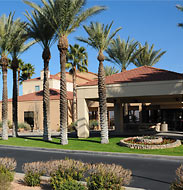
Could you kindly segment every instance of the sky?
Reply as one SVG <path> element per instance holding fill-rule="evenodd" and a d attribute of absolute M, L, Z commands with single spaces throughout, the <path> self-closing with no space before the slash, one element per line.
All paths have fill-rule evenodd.
<path fill-rule="evenodd" d="M 119 36 L 126 41 L 128 37 L 139 42 L 143 45 L 147 41 L 150 45 L 154 44 L 154 50 L 161 50 L 166 52 L 154 67 L 168 70 L 176 72 L 183 73 L 183 28 L 178 27 L 177 24 L 183 21 L 183 13 L 175 8 L 176 4 L 183 5 L 183 0 L 176 1 L 172 0 L 88 0 L 86 6 L 88 8 L 97 5 L 104 5 L 108 9 L 90 18 L 85 22 L 73 33 L 69 37 L 69 42 L 72 46 L 76 43 L 85 47 L 88 53 L 88 70 L 97 74 L 98 70 L 97 51 L 89 46 L 76 40 L 77 36 L 87 37 L 82 25 L 89 25 L 91 21 L 96 22 L 100 22 L 105 24 L 109 24 L 114 21 L 111 31 L 113 31 L 119 27 L 123 27 L 122 28 L 115 37 Z M 30 12 L 31 8 L 28 5 L 24 4 L 22 0 L 0 0 L 0 16 L 4 14 L 8 15 L 11 11 L 15 11 L 15 15 L 14 18 L 21 18 L 22 21 L 26 21 L 26 17 L 24 15 L 25 10 Z M 32 78 L 40 76 L 40 73 L 43 68 L 42 51 L 42 47 L 37 43 L 19 57 L 26 63 L 30 63 L 35 66 L 35 74 Z M 55 74 L 60 71 L 59 58 L 59 52 L 57 48 L 57 42 L 51 47 L 50 74 Z M 9 69 L 8 74 L 8 97 L 12 98 L 12 73 Z M 2 77 L 0 74 L 0 100 L 2 95 Z M 109 62 L 104 62 L 104 65 L 114 66 Z M 136 68 L 131 64 L 128 69 Z M 37 3 L 40 3 L 40 0 L 32 0 Z M 22 86 L 19 93 L 22 94 Z"/>

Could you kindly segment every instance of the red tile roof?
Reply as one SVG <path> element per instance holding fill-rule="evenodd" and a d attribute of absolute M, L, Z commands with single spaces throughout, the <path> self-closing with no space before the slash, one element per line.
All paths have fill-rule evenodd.
<path fill-rule="evenodd" d="M 37 81 L 41 79 L 40 77 L 36 77 L 38 78 L 34 78 L 26 80 L 23 82 L 36 81 Z M 59 76 L 55 75 L 50 75 L 50 79 L 60 80 Z M 69 80 L 66 78 L 67 83 L 68 82 L 72 82 L 73 81 Z"/>
<path fill-rule="evenodd" d="M 39 91 L 37 92 L 36 92 L 28 94 L 23 95 L 18 97 L 18 101 L 20 102 L 29 101 L 42 101 L 43 99 L 43 91 Z M 56 89 L 50 89 L 50 100 L 59 100 L 60 98 L 60 91 Z M 69 92 L 68 90 L 67 94 L 67 98 L 68 100 L 72 100 L 73 98 L 73 92 Z M 7 100 L 10 101 L 12 101 L 12 99 Z"/>
<path fill-rule="evenodd" d="M 132 82 L 140 82 L 157 81 L 176 80 L 178 80 L 183 79 L 183 75 L 179 73 L 174 72 L 156 68 L 148 66 L 143 66 L 141 67 L 140 67 L 130 70 L 115 74 L 106 77 L 106 84 L 114 84 Z M 80 85 L 78 86 L 91 86 L 99 84 L 97 79 L 90 82 Z"/>

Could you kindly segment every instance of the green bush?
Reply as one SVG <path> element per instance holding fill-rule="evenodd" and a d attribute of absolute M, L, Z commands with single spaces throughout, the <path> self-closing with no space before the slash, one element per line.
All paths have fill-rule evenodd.
<path fill-rule="evenodd" d="M 99 125 L 99 124 L 97 120 L 90 120 L 89 123 L 89 127 L 90 129 L 94 129 L 94 127 Z"/>
<path fill-rule="evenodd" d="M 31 163 L 25 163 L 22 168 L 25 174 L 24 180 L 27 185 L 30 186 L 39 186 L 40 184 L 40 180 L 41 174 L 42 176 L 45 172 L 45 163 L 43 162 L 33 162 Z"/>
<path fill-rule="evenodd" d="M 183 190 L 183 165 L 181 165 L 178 169 L 177 167 L 176 173 L 176 177 L 175 181 L 171 184 L 170 189 L 173 190 Z"/>
<path fill-rule="evenodd" d="M 38 186 L 39 186 L 41 181 L 40 178 L 41 174 L 39 173 L 37 173 L 29 172 L 25 174 L 24 181 L 28 186 L 33 186 L 31 187 Z"/>
<path fill-rule="evenodd" d="M 131 174 L 132 174 L 130 170 L 123 169 L 123 167 L 118 165 L 112 164 L 104 164 L 100 163 L 98 164 L 94 164 L 90 166 L 90 170 L 89 174 L 90 176 L 86 179 L 87 181 L 87 185 L 89 190 L 109 190 L 107 189 L 114 190 L 122 190 L 124 185 L 128 185 L 130 183 L 131 179 Z"/>
<path fill-rule="evenodd" d="M 17 164 L 15 160 L 16 159 L 10 158 L 4 157 L 6 158 L 0 158 L 0 190 L 9 190 L 11 186 L 11 182 L 13 181 L 14 177 L 14 169 L 16 168 L 16 164 Z"/>
<path fill-rule="evenodd" d="M 0 165 L 0 172 L 1 176 L 5 176 L 7 180 L 7 181 L 12 182 L 14 178 L 14 172 L 12 172 L 9 170 L 4 166 Z"/>
<path fill-rule="evenodd" d="M 6 158 L 0 158 L 0 171 L 1 177 L 4 176 L 6 177 L 7 181 L 12 182 L 14 178 L 14 169 L 16 168 L 16 164 L 17 164 L 14 158 L 10 158 L 4 157 Z"/>
<path fill-rule="evenodd" d="M 77 131 L 77 122 L 73 122 L 69 125 L 68 126 L 68 131 L 71 132 Z"/>
<path fill-rule="evenodd" d="M 7 176 L 4 174 L 0 173 L 0 190 L 10 190 L 11 184 L 11 182 L 9 180 L 8 176 Z"/>
<path fill-rule="evenodd" d="M 65 179 L 62 178 L 58 175 L 54 175 L 51 179 L 51 183 L 53 190 L 68 190 L 66 189 L 71 190 L 86 190 L 86 187 L 83 185 L 82 185 L 76 181 L 71 178 Z"/>
<path fill-rule="evenodd" d="M 51 175 L 53 178 L 56 174 L 56 176 L 61 176 L 59 177 L 65 179 L 69 179 L 71 178 L 78 181 L 82 180 L 84 177 L 84 173 L 86 170 L 85 164 L 84 163 L 80 161 L 76 161 L 71 159 L 66 159 L 64 160 L 56 161 L 52 161 L 45 164 L 46 165 L 45 168 L 49 168 L 47 170 L 49 174 L 47 175 Z"/>
<path fill-rule="evenodd" d="M 18 126 L 19 129 L 24 129 L 26 131 L 31 130 L 31 128 L 29 124 L 27 123 L 19 123 Z"/>

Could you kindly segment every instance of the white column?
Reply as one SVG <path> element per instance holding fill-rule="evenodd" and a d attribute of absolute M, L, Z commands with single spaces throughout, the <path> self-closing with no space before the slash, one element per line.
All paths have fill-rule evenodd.
<path fill-rule="evenodd" d="M 80 138 L 85 138 L 89 137 L 89 113 L 87 104 L 85 99 L 83 98 L 81 99 L 77 99 L 77 108 L 78 116 L 77 125 L 78 123 L 77 130 L 77 136 Z"/>
<path fill-rule="evenodd" d="M 123 116 L 123 109 L 122 104 L 120 100 L 115 100 L 114 105 L 114 112 L 115 128 L 115 133 L 119 134 L 123 133 L 124 129 Z"/>

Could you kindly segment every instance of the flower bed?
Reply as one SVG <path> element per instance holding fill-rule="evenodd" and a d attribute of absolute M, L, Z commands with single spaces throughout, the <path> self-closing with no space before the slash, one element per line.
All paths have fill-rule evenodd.
<path fill-rule="evenodd" d="M 154 138 L 148 137 L 150 138 L 146 137 L 131 137 L 120 140 L 120 145 L 128 147 L 132 149 L 161 149 L 172 148 L 177 147 L 181 145 L 181 141 L 180 140 L 168 139 L 160 137 L 152 137 Z"/>

